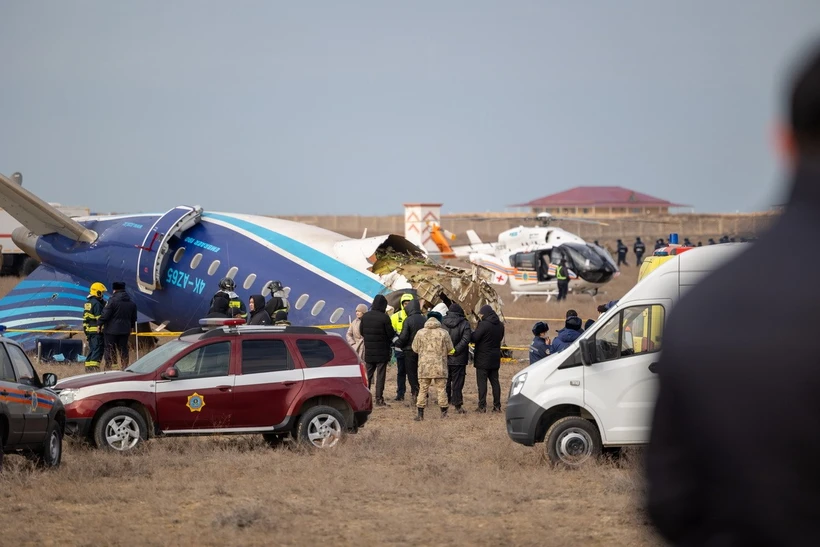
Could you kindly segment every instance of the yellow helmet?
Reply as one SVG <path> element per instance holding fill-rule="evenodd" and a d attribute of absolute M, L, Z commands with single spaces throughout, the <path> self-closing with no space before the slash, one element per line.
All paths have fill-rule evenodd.
<path fill-rule="evenodd" d="M 90 290 L 90 294 L 100 297 L 102 296 L 102 293 L 107 292 L 107 288 L 100 282 L 96 282 L 91 285 Z"/>

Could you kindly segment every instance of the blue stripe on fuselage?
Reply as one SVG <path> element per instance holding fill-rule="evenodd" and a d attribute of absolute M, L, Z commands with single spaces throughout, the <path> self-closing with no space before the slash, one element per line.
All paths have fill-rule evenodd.
<path fill-rule="evenodd" d="M 385 286 L 352 267 L 287 236 L 273 231 L 248 221 L 214 213 L 205 213 L 202 217 L 217 219 L 249 232 L 261 238 L 317 268 L 369 296 L 374 297 L 385 290 Z"/>

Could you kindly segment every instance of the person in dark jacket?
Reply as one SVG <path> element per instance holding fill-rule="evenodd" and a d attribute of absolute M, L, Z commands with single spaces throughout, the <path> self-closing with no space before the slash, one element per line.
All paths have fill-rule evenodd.
<path fill-rule="evenodd" d="M 490 305 L 485 305 L 480 308 L 479 313 L 480 320 L 475 330 L 471 335 L 471 342 L 475 344 L 474 353 L 474 365 L 476 369 L 476 375 L 478 391 L 478 405 L 477 412 L 486 412 L 487 384 L 488 379 L 492 388 L 493 402 L 493 412 L 501 412 L 499 373 L 501 356 L 501 347 L 506 328 Z"/>
<path fill-rule="evenodd" d="M 617 239 L 617 252 L 618 258 L 617 265 L 620 266 L 621 264 L 628 265 L 626 261 L 626 256 L 628 253 L 628 248 L 621 239 Z"/>
<path fill-rule="evenodd" d="M 265 300 L 263 295 L 259 294 L 250 296 L 249 301 L 249 316 L 248 325 L 272 325 L 273 323 L 272 319 L 265 307 Z"/>
<path fill-rule="evenodd" d="M 229 301 L 227 297 L 223 295 L 216 295 L 213 299 L 208 313 L 205 318 L 229 318 Z"/>
<path fill-rule="evenodd" d="M 420 311 L 420 304 L 418 299 L 413 299 L 407 305 L 407 316 L 402 323 L 402 330 L 396 343 L 402 350 L 404 354 L 405 364 L 407 379 L 411 389 L 411 400 L 414 405 L 419 392 L 418 369 L 418 355 L 412 348 L 412 344 L 416 334 L 423 328 L 427 319 Z"/>
<path fill-rule="evenodd" d="M 550 354 L 561 352 L 572 344 L 582 333 L 582 322 L 580 318 L 576 316 L 571 316 L 566 318 L 565 324 L 565 328 L 558 331 L 557 335 L 553 341 L 549 346 L 549 350 Z"/>
<path fill-rule="evenodd" d="M 815 316 L 820 300 L 813 275 L 793 275 L 787 283 L 777 282 L 777 294 L 762 306 L 748 295 L 772 283 L 772 268 L 759 268 L 760 256 L 800 256 L 800 271 L 811 272 L 820 269 L 820 254 L 805 251 L 806 234 L 820 234 L 820 47 L 816 47 L 810 60 L 799 71 L 791 91 L 790 126 L 780 136 L 781 150 L 789 167 L 789 196 L 783 213 L 760 238 L 691 288 L 670 314 L 663 336 L 663 350 L 657 363 L 659 387 L 646 458 L 649 517 L 662 536 L 672 545 L 759 546 L 768 545 L 791 546 L 816 545 L 820 536 L 820 479 L 817 456 L 820 451 L 820 431 L 817 426 L 820 369 L 814 341 L 817 324 L 799 319 Z M 704 309 L 720 310 L 720 329 L 703 329 Z M 766 344 L 749 343 L 748 332 L 766 332 Z"/>
<path fill-rule="evenodd" d="M 114 292 L 100 315 L 99 323 L 105 339 L 105 364 L 111 368 L 125 369 L 129 363 L 129 349 L 128 344 L 131 331 L 136 328 L 137 314 L 137 307 L 125 291 L 125 282 L 114 282 L 112 286 Z M 114 360 L 118 361 L 118 367 L 114 366 Z"/>
<path fill-rule="evenodd" d="M 469 357 L 469 345 L 472 333 L 470 325 L 466 318 L 462 307 L 457 303 L 452 303 L 442 323 L 448 332 L 454 348 L 448 356 L 448 376 L 446 386 L 446 391 L 449 402 L 454 405 L 456 413 L 462 414 L 467 412 L 462 408 L 463 402 L 463 388 L 466 376 L 466 368 Z"/>
<path fill-rule="evenodd" d="M 278 319 L 287 321 L 287 316 L 289 311 L 289 307 L 284 297 L 284 289 L 280 281 L 272 281 L 266 286 L 270 291 L 271 297 L 265 305 L 265 310 L 272 319 L 276 318 L 278 313 Z"/>
<path fill-rule="evenodd" d="M 390 318 L 386 313 L 387 300 L 383 295 L 379 294 L 374 297 L 371 309 L 362 316 L 360 324 L 360 329 L 365 349 L 365 362 L 369 386 L 372 386 L 374 374 L 376 378 L 375 401 L 375 406 L 390 406 L 385 403 L 383 396 L 387 364 L 390 360 L 392 355 L 392 341 L 395 335 Z"/>
<path fill-rule="evenodd" d="M 529 363 L 532 364 L 548 356 L 549 354 L 549 344 L 550 342 L 546 335 L 549 329 L 547 322 L 539 321 L 533 325 L 532 330 L 534 337 L 533 341 L 529 347 Z"/>
<path fill-rule="evenodd" d="M 637 237 L 635 243 L 634 241 L 633 250 L 636 256 L 636 264 L 640 266 L 641 263 L 646 250 L 645 244 L 642 241 L 640 237 Z"/>

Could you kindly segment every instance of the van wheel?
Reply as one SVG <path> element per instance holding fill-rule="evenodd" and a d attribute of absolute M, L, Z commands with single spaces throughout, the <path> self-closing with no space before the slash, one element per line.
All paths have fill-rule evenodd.
<path fill-rule="evenodd" d="M 315 448 L 331 448 L 337 446 L 345 434 L 346 428 L 344 417 L 338 410 L 327 406 L 317 406 L 309 409 L 300 418 L 297 426 L 296 435 L 298 441 L 302 444 Z"/>
<path fill-rule="evenodd" d="M 602 445 L 599 433 L 596 426 L 588 420 L 579 417 L 572 416 L 562 418 L 553 423 L 547 432 L 545 440 L 545 453 L 549 462 L 554 466 L 578 467 L 591 459 L 597 458 L 602 453 Z"/>
<path fill-rule="evenodd" d="M 147 425 L 139 412 L 130 407 L 120 406 L 109 409 L 102 414 L 94 426 L 94 442 L 97 447 L 120 452 L 127 452 L 133 450 L 143 441 L 147 439 Z"/>

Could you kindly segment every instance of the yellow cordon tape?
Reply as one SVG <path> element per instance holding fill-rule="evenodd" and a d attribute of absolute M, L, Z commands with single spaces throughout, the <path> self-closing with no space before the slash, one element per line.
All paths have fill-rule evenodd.
<path fill-rule="evenodd" d="M 84 334 L 84 331 L 68 330 L 27 329 L 8 329 L 4 332 L 33 333 L 45 333 L 76 334 Z M 146 332 L 136 333 L 132 332 L 129 336 L 153 337 L 172 336 L 180 336 L 182 332 L 159 331 L 160 332 Z M 529 346 L 501 346 L 501 349 L 516 351 L 529 351 Z M 324 325 L 317 328 L 328 330 L 328 329 L 343 328 L 350 325 Z"/>

